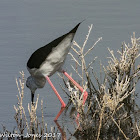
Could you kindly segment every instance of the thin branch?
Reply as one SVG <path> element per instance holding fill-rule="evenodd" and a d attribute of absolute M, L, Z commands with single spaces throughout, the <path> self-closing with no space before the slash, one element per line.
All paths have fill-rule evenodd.
<path fill-rule="evenodd" d="M 80 56 L 80 54 L 72 45 L 71 47 L 72 49 L 76 54 Z"/>
<path fill-rule="evenodd" d="M 127 137 L 124 133 L 120 127 L 111 115 L 111 118 L 118 128 L 121 133 L 122 133 L 126 140 L 129 140 L 129 138 L 127 138 Z"/>
<path fill-rule="evenodd" d="M 76 69 L 71 65 L 72 68 L 81 79 L 82 79 L 82 77 Z"/>
<path fill-rule="evenodd" d="M 70 56 L 71 54 L 71 56 L 76 63 L 81 67 L 81 65 L 78 61 L 73 55 L 74 54 L 68 53 Z"/>
<path fill-rule="evenodd" d="M 93 63 L 94 63 L 97 58 L 96 56 L 93 60 L 94 61 L 91 61 L 86 69 L 87 71 Z"/>
<path fill-rule="evenodd" d="M 74 45 L 78 48 L 79 48 L 80 51 L 81 49 L 81 48 L 76 41 L 73 41 L 73 45 Z"/>
<path fill-rule="evenodd" d="M 84 57 L 91 51 L 100 40 L 102 40 L 102 37 L 100 37 L 94 44 L 84 55 Z"/>
<path fill-rule="evenodd" d="M 86 38 L 83 44 L 82 50 L 83 49 L 84 51 L 84 48 L 88 40 L 90 33 L 92 29 L 93 24 L 92 23 L 89 27 L 88 34 L 87 33 Z"/>

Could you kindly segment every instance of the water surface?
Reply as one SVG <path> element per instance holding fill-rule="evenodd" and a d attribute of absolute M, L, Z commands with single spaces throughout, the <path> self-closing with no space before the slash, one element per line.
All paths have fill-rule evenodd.
<path fill-rule="evenodd" d="M 122 41 L 130 41 L 130 37 L 134 31 L 139 38 L 140 34 L 140 20 L 139 16 L 140 12 L 140 0 L 116 0 L 73 0 L 21 0 L 23 1 L 15 0 L 0 0 L 0 67 L 1 65 L 0 74 L 0 123 L 4 125 L 7 129 L 11 131 L 16 124 L 13 117 L 15 112 L 12 105 L 16 105 L 17 101 L 16 95 L 18 93 L 15 82 L 15 78 L 19 76 L 19 71 L 23 70 L 28 78 L 29 74 L 26 68 L 26 63 L 30 56 L 35 50 L 71 30 L 76 24 L 84 19 L 86 19 L 80 26 L 76 34 L 75 39 L 81 46 L 84 41 L 86 33 L 87 34 L 89 25 L 93 23 L 93 29 L 89 40 L 87 46 L 86 44 L 87 50 L 99 37 L 103 37 L 103 41 L 98 44 L 89 58 L 96 56 L 98 56 L 99 60 L 101 59 L 105 66 L 107 63 L 107 59 L 103 59 L 110 55 L 107 50 L 107 46 L 115 51 L 119 49 L 121 45 Z M 44 103 L 44 109 L 45 121 L 50 125 L 54 125 L 53 120 L 60 108 L 60 104 L 53 92 L 48 84 L 46 84 L 45 88 L 37 91 L 37 93 L 40 93 L 40 99 L 43 99 Z M 58 78 L 57 73 L 50 78 L 58 90 L 61 94 L 62 98 L 67 102 L 68 102 L 67 96 L 62 92 L 58 82 L 63 82 Z M 30 101 L 30 93 L 28 89 L 25 89 L 24 105 L 27 113 L 27 105 Z M 69 56 L 65 64 L 65 68 L 69 74 L 72 70 L 70 66 L 69 67 L 70 58 Z M 67 124 L 69 125 L 69 117 L 64 118 L 67 120 Z M 38 117 L 41 117 L 41 113 L 38 109 Z M 97 68 L 94 69 L 98 69 L 98 65 Z"/>

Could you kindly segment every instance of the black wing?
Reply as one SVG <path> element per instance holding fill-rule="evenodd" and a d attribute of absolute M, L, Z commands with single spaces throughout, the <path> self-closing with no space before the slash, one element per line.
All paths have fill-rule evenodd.
<path fill-rule="evenodd" d="M 34 68 L 39 68 L 41 64 L 45 61 L 46 57 L 52 52 L 53 48 L 55 48 L 68 34 L 73 33 L 74 33 L 72 40 L 73 40 L 75 34 L 78 28 L 81 23 L 81 22 L 75 26 L 71 31 L 66 34 L 61 36 L 61 37 L 58 38 L 46 45 L 38 49 L 32 54 L 27 63 L 27 67 L 31 69 Z"/>

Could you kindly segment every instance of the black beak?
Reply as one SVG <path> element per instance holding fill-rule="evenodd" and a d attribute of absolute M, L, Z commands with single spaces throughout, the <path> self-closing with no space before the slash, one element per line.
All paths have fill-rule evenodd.
<path fill-rule="evenodd" d="M 34 92 L 31 92 L 31 99 L 33 105 L 34 102 Z"/>

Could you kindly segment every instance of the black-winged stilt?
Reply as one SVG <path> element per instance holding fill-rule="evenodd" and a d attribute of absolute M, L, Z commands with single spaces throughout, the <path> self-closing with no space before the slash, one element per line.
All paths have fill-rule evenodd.
<path fill-rule="evenodd" d="M 62 69 L 63 63 L 64 65 L 65 60 L 70 48 L 71 44 L 71 43 L 78 28 L 81 23 L 81 22 L 75 26 L 71 31 L 65 34 L 46 45 L 38 49 L 32 54 L 27 63 L 27 68 L 29 72 L 32 75 L 27 78 L 26 85 L 31 91 L 31 100 L 33 104 L 34 99 L 34 95 L 37 88 L 42 88 L 45 86 L 46 80 L 46 78 L 48 82 L 54 91 L 56 95 L 61 103 L 61 107 L 63 108 L 66 106 L 64 102 L 55 88 L 51 82 L 49 78 L 52 75 L 57 71 L 61 72 L 78 87 L 81 92 L 83 92 L 83 88 L 77 83 L 68 75 L 68 73 L 63 70 Z M 84 104 L 88 95 L 86 91 L 84 94 L 84 102 L 83 100 Z M 57 119 L 59 117 L 58 115 Z"/>

